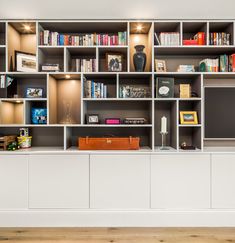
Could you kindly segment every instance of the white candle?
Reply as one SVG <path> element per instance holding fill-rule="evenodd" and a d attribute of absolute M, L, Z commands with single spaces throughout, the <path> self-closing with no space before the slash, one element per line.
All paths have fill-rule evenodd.
<path fill-rule="evenodd" d="M 167 133 L 167 119 L 164 115 L 161 119 L 161 133 Z"/>

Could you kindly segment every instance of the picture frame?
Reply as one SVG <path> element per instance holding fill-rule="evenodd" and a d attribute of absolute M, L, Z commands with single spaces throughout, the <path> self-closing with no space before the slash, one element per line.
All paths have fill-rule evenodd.
<path fill-rule="evenodd" d="M 194 125 L 198 124 L 198 119 L 197 112 L 195 111 L 180 111 L 180 124 L 187 125 Z"/>
<path fill-rule="evenodd" d="M 106 53 L 106 63 L 107 71 L 112 72 L 119 72 L 123 71 L 123 54 L 119 53 Z"/>
<path fill-rule="evenodd" d="M 167 71 L 166 68 L 166 61 L 165 60 L 155 59 L 155 71 L 158 72 L 166 72 Z"/>
<path fill-rule="evenodd" d="M 86 123 L 89 124 L 99 124 L 100 123 L 99 120 L 99 115 L 97 114 L 87 114 L 86 119 Z"/>
<path fill-rule="evenodd" d="M 43 88 L 34 88 L 28 87 L 26 90 L 26 98 L 42 98 L 43 96 Z"/>
<path fill-rule="evenodd" d="M 15 71 L 20 72 L 36 72 L 37 70 L 36 59 L 36 55 L 31 53 L 23 52 L 19 51 L 15 51 Z"/>

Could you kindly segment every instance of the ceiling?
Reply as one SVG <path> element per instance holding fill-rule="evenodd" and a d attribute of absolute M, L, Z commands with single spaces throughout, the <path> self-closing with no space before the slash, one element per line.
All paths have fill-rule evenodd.
<path fill-rule="evenodd" d="M 231 19 L 235 18 L 235 0 L 156 0 L 0 0 L 0 18 L 3 19 L 151 19 L 155 18 L 156 19 Z"/>

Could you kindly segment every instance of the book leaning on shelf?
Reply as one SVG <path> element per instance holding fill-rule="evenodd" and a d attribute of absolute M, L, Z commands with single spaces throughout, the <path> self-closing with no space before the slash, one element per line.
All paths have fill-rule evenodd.
<path fill-rule="evenodd" d="M 87 34 L 83 33 L 77 34 L 63 34 L 56 32 L 52 32 L 48 30 L 45 30 L 40 32 L 40 45 L 57 46 L 86 46 L 103 45 L 107 46 L 108 45 L 126 45 L 127 41 L 127 33 L 125 32 L 119 32 L 116 34 L 101 34 L 91 33 Z"/>
<path fill-rule="evenodd" d="M 104 85 L 104 83 L 95 82 L 92 80 L 88 80 L 84 81 L 84 97 L 87 98 L 107 98 L 107 85 Z"/>

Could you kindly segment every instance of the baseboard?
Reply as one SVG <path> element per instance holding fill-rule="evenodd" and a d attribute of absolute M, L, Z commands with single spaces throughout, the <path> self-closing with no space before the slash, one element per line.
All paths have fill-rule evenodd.
<path fill-rule="evenodd" d="M 31 211 L 0 211 L 0 227 L 235 227 L 235 211 L 227 210 L 185 211 L 35 211 L 29 210 Z"/>

